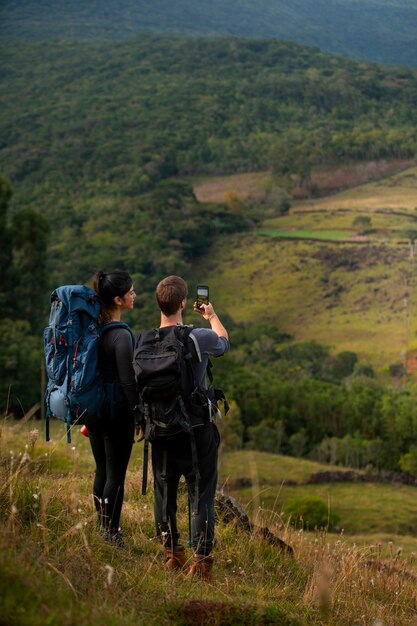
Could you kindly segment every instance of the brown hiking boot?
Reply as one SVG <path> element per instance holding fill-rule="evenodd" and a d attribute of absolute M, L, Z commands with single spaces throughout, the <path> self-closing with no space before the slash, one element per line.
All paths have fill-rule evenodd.
<path fill-rule="evenodd" d="M 194 555 L 192 564 L 188 572 L 188 577 L 194 577 L 194 576 L 206 581 L 212 581 L 212 574 L 213 558 L 209 556 L 199 555 Z"/>
<path fill-rule="evenodd" d="M 186 562 L 186 557 L 184 547 L 180 545 L 178 545 L 171 548 L 165 548 L 165 568 L 168 570 L 180 570 L 185 568 Z"/>

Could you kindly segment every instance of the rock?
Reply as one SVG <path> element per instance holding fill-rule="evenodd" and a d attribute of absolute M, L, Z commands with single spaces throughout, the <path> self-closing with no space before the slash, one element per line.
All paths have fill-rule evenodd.
<path fill-rule="evenodd" d="M 252 534 L 259 535 L 269 543 L 277 547 L 281 550 L 293 556 L 294 552 L 292 547 L 274 534 L 266 527 L 260 527 L 251 523 L 248 514 L 240 503 L 234 498 L 221 492 L 217 492 L 215 498 L 215 505 L 217 512 L 223 523 L 230 523 L 234 522 L 248 534 Z"/>

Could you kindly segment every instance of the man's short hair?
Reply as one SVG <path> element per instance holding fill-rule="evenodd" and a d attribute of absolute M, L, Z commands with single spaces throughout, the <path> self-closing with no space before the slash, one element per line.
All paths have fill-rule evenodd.
<path fill-rule="evenodd" d="M 156 298 L 160 309 L 164 315 L 169 316 L 173 315 L 179 311 L 182 301 L 187 297 L 188 287 L 186 282 L 181 277 L 175 276 L 169 276 L 158 283 L 156 290 Z"/>

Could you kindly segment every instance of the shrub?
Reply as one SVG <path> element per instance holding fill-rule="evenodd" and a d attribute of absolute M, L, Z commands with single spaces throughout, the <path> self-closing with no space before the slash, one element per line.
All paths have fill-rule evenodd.
<path fill-rule="evenodd" d="M 299 526 L 307 529 L 324 528 L 332 530 L 339 520 L 339 516 L 328 508 L 327 504 L 319 498 L 313 497 L 290 498 L 286 503 L 284 507 L 285 516 L 290 519 L 291 524 L 297 527 Z"/>
<path fill-rule="evenodd" d="M 402 455 L 399 461 L 399 465 L 402 471 L 407 472 L 417 477 L 417 448 L 412 448 L 409 452 Z"/>

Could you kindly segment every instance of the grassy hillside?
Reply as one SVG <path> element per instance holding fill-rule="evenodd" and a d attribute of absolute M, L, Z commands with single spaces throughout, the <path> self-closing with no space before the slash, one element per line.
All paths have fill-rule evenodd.
<path fill-rule="evenodd" d="M 223 238 L 211 249 L 208 262 L 203 259 L 197 268 L 197 274 L 211 285 L 213 296 L 221 294 L 222 307 L 237 321 L 268 321 L 300 340 L 315 339 L 338 350 L 355 351 L 364 359 L 382 369 L 395 362 L 404 362 L 407 352 L 416 349 L 416 328 L 413 320 L 416 300 L 415 283 L 415 250 L 410 241 L 417 233 L 416 193 L 417 189 L 417 169 L 411 169 L 390 177 L 324 198 L 294 203 L 288 215 L 266 220 L 257 232 Z M 370 219 L 363 225 L 354 221 L 358 217 Z M 220 183 L 216 178 L 214 185 L 218 191 Z M 234 190 L 238 195 L 240 187 L 238 183 Z"/>
<path fill-rule="evenodd" d="M 84 3 L 79 0 L 69 0 L 64 3 L 51 3 L 46 0 L 25 0 L 18 3 L 6 0 L 1 4 L 0 19 L 5 33 L 12 36 L 41 39 L 52 38 L 125 38 L 139 31 L 148 31 L 192 35 L 212 35 L 284 39 L 315 46 L 332 53 L 394 64 L 416 65 L 416 9 L 412 0 L 392 1 L 385 0 L 356 2 L 352 0 L 295 0 L 290 4 L 282 0 L 259 0 L 255 3 L 244 0 L 197 0 L 178 0 L 174 5 L 166 0 L 156 0 L 150 5 L 144 1 L 123 0 L 116 3 L 105 0 Z"/>
<path fill-rule="evenodd" d="M 142 445 L 136 444 L 127 477 L 123 522 L 128 548 L 123 551 L 104 543 L 97 532 L 90 491 L 93 466 L 87 440 L 75 432 L 72 446 L 65 444 L 64 426 L 53 423 L 51 444 L 45 444 L 36 429 L 38 422 L 3 423 L 1 423 L 0 604 L 2 620 L 11 626 L 65 625 L 98 626 L 103 624 L 138 625 L 159 624 L 231 626 L 237 624 L 300 626 L 371 624 L 378 620 L 390 626 L 412 626 L 416 614 L 414 557 L 411 553 L 415 539 L 383 535 L 385 512 L 371 529 L 380 532 L 360 538 L 360 546 L 340 534 L 310 533 L 292 530 L 275 512 L 258 510 L 254 520 L 268 525 L 273 532 L 290 543 L 295 551 L 295 559 L 285 555 L 256 534 L 247 535 L 234 523 L 218 522 L 213 583 L 209 585 L 187 580 L 183 573 L 169 574 L 163 570 L 161 549 L 155 540 L 152 518 L 152 488 L 144 499 L 140 494 Z M 251 500 L 261 502 L 265 482 L 280 495 L 280 482 L 288 477 L 303 479 L 317 465 L 278 456 L 241 452 L 224 455 L 222 463 L 222 479 L 247 475 L 248 466 L 259 476 L 259 485 L 253 486 Z M 357 501 L 351 516 L 366 519 L 366 508 L 381 507 L 374 495 L 356 486 Z M 186 493 L 180 493 L 179 521 L 185 539 L 187 535 Z M 405 513 L 414 496 L 414 490 L 402 494 Z M 346 502 L 332 495 L 332 505 L 347 509 Z M 384 504 L 391 499 L 391 492 L 386 487 Z"/>
<path fill-rule="evenodd" d="M 417 522 L 414 502 L 417 488 L 411 486 L 368 483 L 340 483 L 306 484 L 311 475 L 321 470 L 341 469 L 302 459 L 253 451 L 228 452 L 222 459 L 220 475 L 223 487 L 248 507 L 254 517 L 259 516 L 262 520 L 262 512 L 271 511 L 280 516 L 289 498 L 299 498 L 315 496 L 327 503 L 330 509 L 339 516 L 338 526 L 349 542 L 363 541 L 372 542 L 375 535 L 385 536 L 384 544 L 391 540 L 413 552 L 417 547 Z"/>

